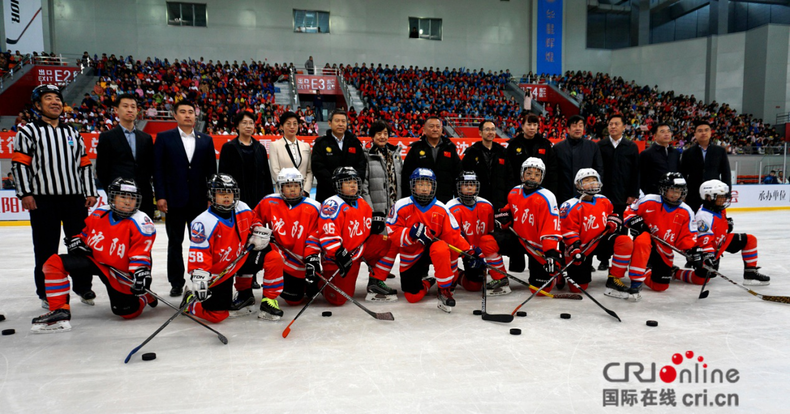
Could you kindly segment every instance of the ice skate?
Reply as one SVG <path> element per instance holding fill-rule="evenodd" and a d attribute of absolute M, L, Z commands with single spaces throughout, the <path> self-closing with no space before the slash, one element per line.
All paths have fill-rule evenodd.
<path fill-rule="evenodd" d="M 388 302 L 397 301 L 397 291 L 387 286 L 384 281 L 381 281 L 376 279 L 370 278 L 368 282 L 366 301 L 374 302 L 379 301 Z"/>
<path fill-rule="evenodd" d="M 91 306 L 95 306 L 95 302 L 96 294 L 91 290 L 86 291 L 88 292 L 80 293 L 82 294 L 78 293 L 76 294 L 80 297 L 80 301 L 85 304 Z"/>
<path fill-rule="evenodd" d="M 229 310 L 229 318 L 234 318 L 252 315 L 255 311 L 255 299 L 251 292 L 252 291 L 241 291 L 236 293 L 236 294 Z"/>
<path fill-rule="evenodd" d="M 452 293 L 449 288 L 439 288 L 438 298 L 439 302 L 437 307 L 443 311 L 449 313 L 451 313 L 453 307 L 455 307 L 456 303 L 455 299 L 453 298 Z"/>
<path fill-rule="evenodd" d="M 276 299 L 263 298 L 260 307 L 260 311 L 258 315 L 258 319 L 271 320 L 279 320 L 283 315 L 283 311 L 279 309 L 279 305 Z"/>
<path fill-rule="evenodd" d="M 506 295 L 511 293 L 511 289 L 509 286 L 509 281 L 507 277 L 497 280 L 496 279 L 489 282 L 485 285 L 486 291 L 487 296 L 497 296 Z"/>
<path fill-rule="evenodd" d="M 746 267 L 744 270 L 744 285 L 749 286 L 766 286 L 770 284 L 770 277 L 766 275 L 759 273 L 758 269 L 761 267 Z"/>
<path fill-rule="evenodd" d="M 628 299 L 630 295 L 629 292 L 629 288 L 618 278 L 610 274 L 606 283 L 606 289 L 604 295 L 615 298 L 622 299 Z"/>
<path fill-rule="evenodd" d="M 71 327 L 70 323 L 71 315 L 69 309 L 57 309 L 33 319 L 31 330 L 34 333 L 50 333 L 70 331 Z"/>

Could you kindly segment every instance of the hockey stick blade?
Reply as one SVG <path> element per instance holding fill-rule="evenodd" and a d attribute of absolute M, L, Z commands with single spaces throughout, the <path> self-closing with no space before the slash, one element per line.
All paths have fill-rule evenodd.
<path fill-rule="evenodd" d="M 579 300 L 583 300 L 583 296 L 581 294 L 569 293 L 562 293 L 560 294 L 554 294 L 553 299 L 560 299 Z"/>
<path fill-rule="evenodd" d="M 172 322 L 175 318 L 179 316 L 183 311 L 193 300 L 190 300 L 180 309 L 144 341 L 130 352 L 125 359 L 123 363 L 127 364 L 133 355 L 149 342 L 160 332 Z"/>
<path fill-rule="evenodd" d="M 324 284 L 305 305 L 299 312 L 292 320 L 285 329 L 282 334 L 282 338 L 287 338 L 292 328 L 290 328 L 293 324 L 299 317 L 310 305 L 321 293 L 328 285 Z M 339 268 L 330 278 L 329 281 L 332 281 L 336 277 L 339 272 Z"/>
<path fill-rule="evenodd" d="M 709 291 L 707 290 L 703 290 L 700 294 L 698 298 L 700 299 L 704 299 L 708 297 L 709 295 Z"/>
<path fill-rule="evenodd" d="M 496 322 L 509 323 L 513 321 L 514 317 L 513 315 L 503 314 L 494 314 L 482 313 L 482 319 L 488 321 Z"/>

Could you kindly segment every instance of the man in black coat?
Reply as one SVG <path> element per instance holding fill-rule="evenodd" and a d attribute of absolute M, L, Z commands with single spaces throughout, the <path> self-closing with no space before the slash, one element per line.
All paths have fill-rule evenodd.
<path fill-rule="evenodd" d="M 701 202 L 699 191 L 701 184 L 707 180 L 718 179 L 732 188 L 731 181 L 731 171 L 725 148 L 710 143 L 712 132 L 710 123 L 704 120 L 699 120 L 695 122 L 694 136 L 696 143 L 682 153 L 680 163 L 680 171 L 687 181 L 688 194 L 684 202 L 695 212 L 699 209 Z"/>
<path fill-rule="evenodd" d="M 188 101 L 183 100 L 176 103 L 173 109 L 178 128 L 158 133 L 154 146 L 155 169 L 154 174 L 154 185 L 158 211 L 166 213 L 166 230 L 168 238 L 168 253 L 167 266 L 168 280 L 171 285 L 170 297 L 177 297 L 183 293 L 184 280 L 183 241 L 186 227 L 201 213 L 208 208 L 208 181 L 217 171 L 215 149 L 212 138 L 208 135 L 195 131 L 195 105 Z"/>
<path fill-rule="evenodd" d="M 680 172 L 680 152 L 675 148 L 670 145 L 672 138 L 672 134 L 671 127 L 666 123 L 659 123 L 654 132 L 653 144 L 640 153 L 639 165 L 640 171 L 640 188 L 644 194 L 658 194 L 658 180 L 668 172 Z"/>
<path fill-rule="evenodd" d="M 558 159 L 559 171 L 559 179 L 558 190 L 555 194 L 557 202 L 560 205 L 566 201 L 578 195 L 574 183 L 575 176 L 580 168 L 593 168 L 603 177 L 604 167 L 599 147 L 593 142 L 584 138 L 584 118 L 578 115 L 574 115 L 569 118 L 566 124 L 567 130 L 567 138 L 553 146 Z"/>
<path fill-rule="evenodd" d="M 609 199 L 613 206 L 613 213 L 621 216 L 626 207 L 638 199 L 639 195 L 639 150 L 636 144 L 624 137 L 625 126 L 623 114 L 612 114 L 608 120 L 608 130 L 609 136 L 600 140 L 598 145 L 605 168 L 602 178 L 603 187 L 601 193 Z M 596 256 L 601 261 L 598 270 L 607 270 L 609 266 L 609 260 L 613 253 L 614 240 L 603 239 L 596 250 Z"/>
<path fill-rule="evenodd" d="M 263 197 L 274 192 L 267 151 L 265 147 L 256 140 L 252 135 L 255 129 L 255 120 L 253 114 L 247 111 L 243 111 L 236 115 L 234 122 L 239 136 L 223 145 L 220 152 L 218 172 L 230 175 L 236 180 L 239 186 L 241 201 L 245 202 L 250 208 L 254 209 Z"/>
<path fill-rule="evenodd" d="M 98 180 L 105 189 L 117 178 L 133 179 L 138 186 L 142 199 L 139 209 L 152 218 L 154 214 L 153 190 L 152 183 L 154 167 L 154 145 L 151 135 L 135 128 L 135 121 L 139 112 L 136 98 L 132 95 L 124 94 L 119 96 L 115 103 L 115 110 L 119 118 L 119 125 L 111 130 L 100 134 L 97 149 L 96 168 Z"/>
<path fill-rule="evenodd" d="M 442 122 L 438 117 L 432 116 L 425 120 L 423 127 L 423 136 L 418 140 L 412 143 L 403 164 L 401 185 L 403 196 L 412 194 L 410 186 L 410 175 L 416 168 L 427 168 L 432 170 L 437 178 L 436 199 L 444 203 L 449 202 L 455 195 L 455 181 L 461 171 L 461 161 L 454 143 L 442 134 L 443 127 Z"/>
<path fill-rule="evenodd" d="M 463 171 L 474 171 L 480 183 L 479 196 L 491 202 L 495 210 L 502 208 L 507 202 L 507 196 L 512 187 L 508 178 L 512 176 L 512 169 L 504 147 L 494 141 L 496 134 L 496 127 L 492 121 L 485 121 L 478 124 L 482 139 L 466 149 L 461 163 Z"/>
<path fill-rule="evenodd" d="M 314 143 L 311 157 L 312 171 L 317 180 L 316 200 L 320 203 L 337 193 L 332 182 L 332 175 L 335 169 L 342 166 L 349 166 L 354 168 L 363 180 L 366 175 L 367 161 L 361 143 L 357 137 L 347 130 L 348 119 L 346 111 L 336 109 L 330 114 L 329 125 L 330 129 L 325 136 L 319 137 Z"/>
<path fill-rule="evenodd" d="M 521 184 L 521 165 L 527 158 L 532 157 L 540 158 L 546 166 L 546 171 L 544 180 L 542 186 L 556 195 L 558 187 L 558 178 L 559 174 L 556 154 L 551 142 L 538 133 L 539 125 L 540 121 L 538 116 L 527 112 L 522 112 L 522 127 L 513 138 L 509 141 L 506 151 L 512 170 L 512 176 L 509 183 L 511 188 Z"/>

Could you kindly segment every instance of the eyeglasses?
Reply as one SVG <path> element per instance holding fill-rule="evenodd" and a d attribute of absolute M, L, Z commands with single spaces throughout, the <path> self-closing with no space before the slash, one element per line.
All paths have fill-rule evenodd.
<path fill-rule="evenodd" d="M 486 132 L 496 132 L 496 128 L 484 128 L 483 131 Z"/>

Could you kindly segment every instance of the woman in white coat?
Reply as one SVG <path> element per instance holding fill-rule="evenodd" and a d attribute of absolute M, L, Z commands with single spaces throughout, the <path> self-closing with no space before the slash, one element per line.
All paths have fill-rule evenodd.
<path fill-rule="evenodd" d="M 294 112 L 288 111 L 280 116 L 279 125 L 283 132 L 283 137 L 272 142 L 269 148 L 269 162 L 271 169 L 272 177 L 277 177 L 281 169 L 286 168 L 297 168 L 301 174 L 305 177 L 304 186 L 305 197 L 309 197 L 309 193 L 313 182 L 313 174 L 311 168 L 311 150 L 309 144 L 297 139 L 297 134 L 299 127 L 300 119 Z"/>

